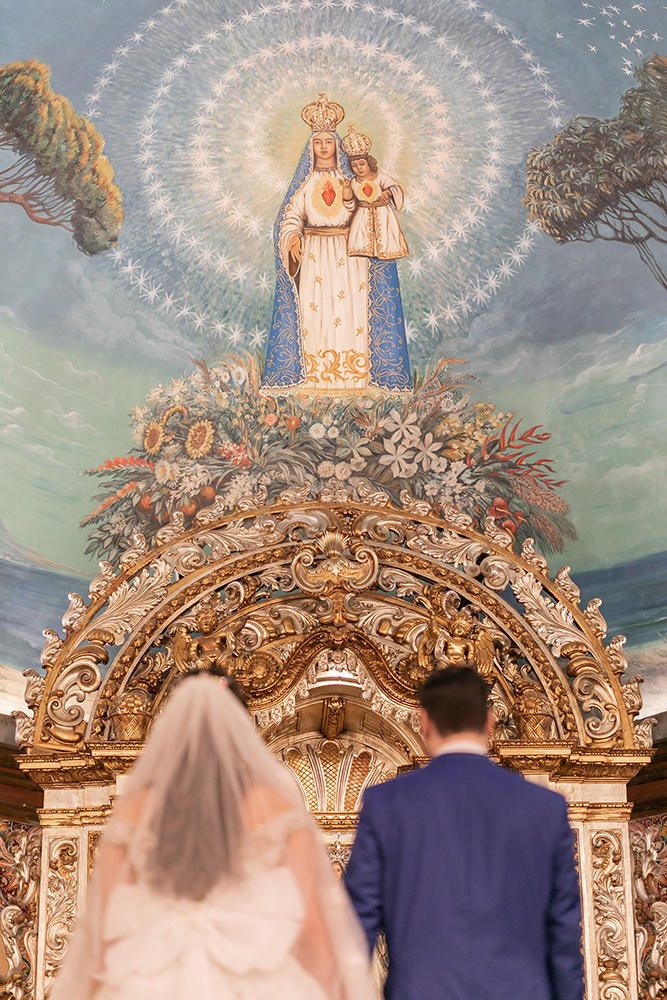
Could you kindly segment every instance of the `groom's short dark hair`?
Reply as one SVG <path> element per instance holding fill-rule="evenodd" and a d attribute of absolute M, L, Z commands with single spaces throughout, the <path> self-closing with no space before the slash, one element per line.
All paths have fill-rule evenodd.
<path fill-rule="evenodd" d="M 425 679 L 419 691 L 419 702 L 433 722 L 440 735 L 445 736 L 459 732 L 469 731 L 482 732 L 487 720 L 489 690 L 483 678 L 471 667 L 450 667 L 435 670 Z"/>

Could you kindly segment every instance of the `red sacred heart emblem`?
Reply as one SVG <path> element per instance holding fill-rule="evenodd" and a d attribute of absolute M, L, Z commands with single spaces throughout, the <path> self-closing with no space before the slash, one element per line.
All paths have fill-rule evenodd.
<path fill-rule="evenodd" d="M 336 193 L 330 181 L 327 180 L 322 192 L 322 196 L 323 200 L 328 207 L 331 207 L 336 197 Z"/>
<path fill-rule="evenodd" d="M 369 199 L 373 192 L 373 187 L 369 184 L 365 184 L 362 189 L 363 192 Z"/>

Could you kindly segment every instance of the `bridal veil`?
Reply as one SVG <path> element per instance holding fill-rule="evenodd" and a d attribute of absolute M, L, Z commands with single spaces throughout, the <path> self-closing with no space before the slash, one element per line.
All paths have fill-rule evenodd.
<path fill-rule="evenodd" d="M 172 924 L 208 906 L 204 937 L 215 923 L 216 907 L 227 911 L 227 923 L 219 922 L 219 950 L 233 953 L 236 945 L 224 941 L 227 926 L 238 938 L 238 951 L 262 947 L 252 931 L 253 906 L 271 941 L 271 914 L 285 923 L 280 903 L 265 906 L 261 895 L 275 893 L 271 872 L 280 872 L 288 895 L 297 898 L 299 915 L 287 946 L 291 959 L 320 986 L 315 992 L 331 1000 L 372 1000 L 366 944 L 344 889 L 333 875 L 318 832 L 289 773 L 269 753 L 242 705 L 220 679 L 203 674 L 183 680 L 174 690 L 127 782 L 101 837 L 84 916 L 80 920 L 53 991 L 51 1000 L 93 1000 L 98 996 L 124 996 L 123 992 L 105 992 L 105 952 L 110 950 L 109 922 L 122 896 L 133 900 L 127 912 L 150 914 L 174 913 Z M 142 976 L 150 965 L 148 929 L 137 916 L 137 949 L 145 953 Z M 248 931 L 229 919 L 228 900 L 238 899 L 237 911 L 245 907 Z M 267 835 L 278 851 L 267 868 Z M 266 965 L 266 956 L 258 955 L 255 962 Z M 170 992 L 155 994 L 170 1000 Z M 142 908 L 137 899 L 151 902 Z"/>

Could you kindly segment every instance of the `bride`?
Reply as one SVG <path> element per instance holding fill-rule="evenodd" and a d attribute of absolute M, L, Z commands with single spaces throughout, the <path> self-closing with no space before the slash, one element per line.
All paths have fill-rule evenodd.
<path fill-rule="evenodd" d="M 118 801 L 101 840 L 86 913 L 79 925 L 52 994 L 52 1000 L 229 1000 L 373 1000 L 365 944 L 345 892 L 333 876 L 314 825 L 288 775 L 270 755 L 243 708 L 222 679 L 202 674 L 183 681 L 174 691 Z"/>

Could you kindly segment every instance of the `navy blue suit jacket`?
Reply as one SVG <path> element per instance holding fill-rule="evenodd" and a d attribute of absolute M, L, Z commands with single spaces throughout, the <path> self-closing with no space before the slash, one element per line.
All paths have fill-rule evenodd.
<path fill-rule="evenodd" d="M 389 956 L 389 973 L 385 990 L 387 1000 L 584 1000 L 580 921 L 580 891 L 574 862 L 573 838 L 563 797 L 493 763 L 487 757 L 454 752 L 434 758 L 428 766 L 367 790 L 345 881 L 372 950 L 378 931 L 385 930 Z"/>

